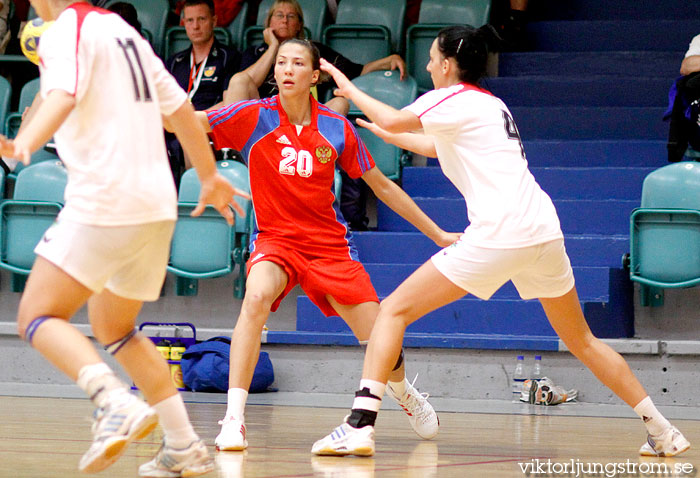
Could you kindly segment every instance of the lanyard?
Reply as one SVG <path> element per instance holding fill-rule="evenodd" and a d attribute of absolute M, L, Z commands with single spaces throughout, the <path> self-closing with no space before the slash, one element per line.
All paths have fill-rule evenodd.
<path fill-rule="evenodd" d="M 190 70 L 188 86 L 188 98 L 191 100 L 198 88 L 205 68 L 208 57 L 197 67 L 195 64 L 194 51 L 192 51 L 190 61 Z"/>

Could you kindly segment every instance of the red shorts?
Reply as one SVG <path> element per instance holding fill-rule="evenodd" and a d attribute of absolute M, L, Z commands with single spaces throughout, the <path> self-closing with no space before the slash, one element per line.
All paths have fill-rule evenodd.
<path fill-rule="evenodd" d="M 274 313 L 282 300 L 298 283 L 313 303 L 328 317 L 339 315 L 327 300 L 325 295 L 330 295 L 339 303 L 345 305 L 359 304 L 367 302 L 380 302 L 369 276 L 360 262 L 353 260 L 348 256 L 315 255 L 290 246 L 288 241 L 277 239 L 258 239 L 247 263 L 247 272 L 256 262 L 269 261 L 281 266 L 289 277 L 286 287 L 270 308 Z"/>

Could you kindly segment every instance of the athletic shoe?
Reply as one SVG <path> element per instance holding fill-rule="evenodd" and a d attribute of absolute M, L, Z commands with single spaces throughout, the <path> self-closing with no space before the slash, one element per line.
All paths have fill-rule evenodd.
<path fill-rule="evenodd" d="M 526 380 L 523 386 L 523 390 L 520 395 L 520 401 L 547 406 L 573 401 L 577 399 L 577 390 L 573 389 L 567 390 L 560 386 L 554 385 L 552 381 L 546 377 L 538 380 Z"/>
<path fill-rule="evenodd" d="M 370 425 L 357 429 L 345 423 L 343 423 L 330 434 L 314 443 L 311 452 L 317 455 L 342 456 L 348 455 L 367 456 L 372 456 L 375 450 L 374 433 L 374 427 Z"/>
<path fill-rule="evenodd" d="M 407 415 L 410 423 L 415 432 L 423 439 L 431 439 L 437 435 L 439 428 L 439 419 L 431 404 L 428 401 L 429 394 L 425 393 L 419 393 L 413 385 L 417 378 L 417 374 L 412 383 L 406 382 L 406 391 L 402 397 L 398 397 L 389 384 L 386 388 L 386 394 L 395 400 Z"/>
<path fill-rule="evenodd" d="M 671 426 L 659 436 L 648 435 L 647 442 L 642 445 L 639 452 L 641 456 L 652 456 L 671 457 L 682 453 L 690 448 L 690 443 L 676 427 Z"/>
<path fill-rule="evenodd" d="M 153 460 L 144 464 L 139 467 L 139 476 L 153 478 L 166 478 L 193 477 L 213 471 L 215 467 L 214 461 L 210 457 L 205 445 L 202 440 L 197 440 L 192 442 L 189 446 L 183 449 L 175 449 L 163 443 L 160 449 Z"/>
<path fill-rule="evenodd" d="M 246 437 L 246 428 L 243 421 L 229 417 L 227 417 L 217 423 L 222 425 L 221 431 L 218 435 L 215 440 L 216 449 L 220 451 L 241 451 L 247 448 L 248 444 Z"/>
<path fill-rule="evenodd" d="M 87 473 L 96 473 L 108 467 L 118 459 L 131 441 L 144 438 L 156 427 L 158 420 L 156 412 L 144 402 L 124 389 L 120 389 L 110 393 L 105 407 L 96 410 L 92 428 L 93 442 L 91 446 L 81 459 L 79 465 L 79 471 Z"/>

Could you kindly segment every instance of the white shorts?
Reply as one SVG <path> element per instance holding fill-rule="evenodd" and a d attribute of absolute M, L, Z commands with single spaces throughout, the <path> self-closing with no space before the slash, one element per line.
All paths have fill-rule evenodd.
<path fill-rule="evenodd" d="M 34 252 L 60 268 L 83 285 L 96 293 L 100 293 L 105 288 L 117 295 L 128 299 L 144 301 L 156 301 L 159 297 L 165 277 L 175 221 L 166 221 L 124 226 L 97 226 L 82 224 L 60 219 L 49 228 L 35 248 Z"/>
<path fill-rule="evenodd" d="M 487 300 L 504 284 L 511 279 L 522 299 L 547 298 L 559 297 L 570 291 L 574 285 L 573 271 L 562 238 L 548 242 L 528 247 L 509 249 L 494 249 L 478 247 L 459 241 L 435 254 L 431 259 L 438 271 L 456 285 L 479 298 Z"/>

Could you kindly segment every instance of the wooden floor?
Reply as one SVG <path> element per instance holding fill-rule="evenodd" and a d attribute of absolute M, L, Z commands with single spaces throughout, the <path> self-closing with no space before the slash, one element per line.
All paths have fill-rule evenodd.
<path fill-rule="evenodd" d="M 441 414 L 441 431 L 435 440 L 423 441 L 413 434 L 401 411 L 383 411 L 377 423 L 377 454 L 372 458 L 346 458 L 315 457 L 310 454 L 311 444 L 339 424 L 346 411 L 341 409 L 271 406 L 248 406 L 246 415 L 250 448 L 244 453 L 216 453 L 217 471 L 206 476 L 226 478 L 259 477 L 350 477 L 354 478 L 391 477 L 423 478 L 436 477 L 480 477 L 577 476 L 571 467 L 566 475 L 563 465 L 583 467 L 584 472 L 597 464 L 618 470 L 616 474 L 578 475 L 620 477 L 643 476 L 697 476 L 700 465 L 700 421 L 674 421 L 695 447 L 676 459 L 645 459 L 637 456 L 637 451 L 645 438 L 644 426 L 636 419 L 449 413 Z M 91 404 L 87 400 L 46 398 L 0 397 L 0 478 L 51 478 L 79 476 L 76 465 L 90 442 Z M 115 465 L 96 476 L 136 478 L 138 466 L 151 458 L 157 450 L 162 436 L 159 429 L 145 440 L 132 445 Z M 188 409 L 197 432 L 204 438 L 213 454 L 213 441 L 219 429 L 217 422 L 226 410 L 223 404 L 188 403 Z M 520 467 L 533 465 L 537 459 L 542 466 L 528 475 Z M 642 466 L 634 473 L 629 466 Z M 547 472 L 547 460 L 552 468 Z"/>

